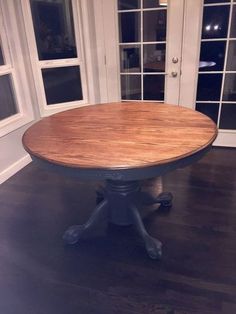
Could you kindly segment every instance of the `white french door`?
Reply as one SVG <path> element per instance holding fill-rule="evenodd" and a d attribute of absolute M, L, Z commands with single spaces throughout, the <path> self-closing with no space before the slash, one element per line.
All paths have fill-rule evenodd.
<path fill-rule="evenodd" d="M 201 39 L 199 43 L 200 51 L 199 58 L 198 81 L 196 95 L 196 110 L 206 114 L 217 123 L 219 130 L 219 134 L 215 144 L 222 146 L 229 146 L 236 147 L 236 57 L 236 0 L 205 0 L 202 4 L 202 16 Z"/>
<path fill-rule="evenodd" d="M 236 53 L 236 0 L 185 0 L 185 25 L 183 35 L 182 58 L 182 65 L 181 69 L 182 73 L 180 85 L 180 104 L 191 107 L 207 115 L 217 124 L 219 131 L 218 136 L 213 145 L 222 146 L 236 147 L 236 67 L 235 63 Z"/>
<path fill-rule="evenodd" d="M 123 100 L 136 100 L 166 102 L 173 104 L 178 104 L 180 94 L 180 77 L 182 38 L 184 5 L 184 0 L 176 0 L 172 1 L 164 0 L 156 1 L 144 0 L 130 1 L 118 0 L 117 3 L 119 54 L 119 67 L 121 98 Z"/>

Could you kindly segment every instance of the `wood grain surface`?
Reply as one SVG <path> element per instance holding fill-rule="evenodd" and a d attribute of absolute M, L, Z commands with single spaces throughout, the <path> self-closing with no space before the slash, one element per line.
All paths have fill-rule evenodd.
<path fill-rule="evenodd" d="M 206 116 L 193 110 L 178 106 L 154 103 L 135 102 L 113 103 L 94 105 L 69 110 L 44 118 L 29 128 L 23 136 L 23 145 L 30 154 L 53 163 L 70 167 L 102 169 L 125 169 L 145 167 L 162 164 L 170 161 L 174 161 L 190 155 L 207 147 L 213 142 L 217 134 L 216 125 Z"/>

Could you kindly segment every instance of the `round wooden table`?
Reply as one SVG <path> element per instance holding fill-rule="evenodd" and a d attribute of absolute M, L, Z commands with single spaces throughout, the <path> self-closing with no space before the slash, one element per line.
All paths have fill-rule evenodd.
<path fill-rule="evenodd" d="M 35 162 L 46 168 L 78 177 L 82 180 L 86 179 L 95 180 L 106 180 L 106 186 L 100 194 L 101 201 L 97 205 L 89 219 L 85 224 L 72 226 L 64 233 L 64 240 L 68 243 L 73 244 L 77 242 L 81 236 L 95 224 L 101 214 L 106 214 L 107 221 L 120 225 L 135 224 L 139 233 L 143 239 L 147 252 L 151 258 L 157 259 L 162 255 L 161 242 L 148 234 L 143 224 L 138 208 L 140 204 L 148 204 L 159 203 L 163 206 L 171 206 L 172 197 L 171 193 L 162 193 L 156 198 L 141 190 L 140 185 L 141 180 L 159 176 L 177 168 L 186 166 L 200 159 L 210 148 L 217 134 L 216 125 L 206 116 L 193 110 L 178 106 L 146 102 L 113 103 L 93 105 L 65 111 L 45 118 L 37 122 L 26 131 L 23 137 L 23 145 Z"/>

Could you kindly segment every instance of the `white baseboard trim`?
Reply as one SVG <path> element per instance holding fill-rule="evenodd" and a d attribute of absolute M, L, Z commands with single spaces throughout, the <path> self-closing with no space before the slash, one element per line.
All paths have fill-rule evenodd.
<path fill-rule="evenodd" d="M 31 158 L 28 154 L 18 160 L 3 171 L 0 174 L 0 184 L 2 184 L 4 182 L 23 168 L 33 160 Z"/>
<path fill-rule="evenodd" d="M 236 147 L 236 132 L 225 132 L 221 130 L 220 129 L 217 137 L 213 144 L 213 146 L 233 147 Z"/>

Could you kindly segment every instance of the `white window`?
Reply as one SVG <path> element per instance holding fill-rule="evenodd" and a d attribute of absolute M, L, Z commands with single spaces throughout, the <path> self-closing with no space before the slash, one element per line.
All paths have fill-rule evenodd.
<path fill-rule="evenodd" d="M 33 120 L 33 116 L 30 98 L 27 87 L 26 77 L 25 73 L 20 44 L 18 31 L 17 30 L 16 19 L 12 1 L 6 1 L 0 0 L 0 137 L 14 130 Z"/>
<path fill-rule="evenodd" d="M 31 61 L 35 83 L 36 91 L 41 114 L 43 116 L 70 108 L 76 107 L 88 103 L 87 88 L 84 57 L 81 32 L 80 10 L 78 1 L 74 0 L 56 0 L 52 1 L 48 0 L 26 0 L 21 1 L 30 53 Z"/>

